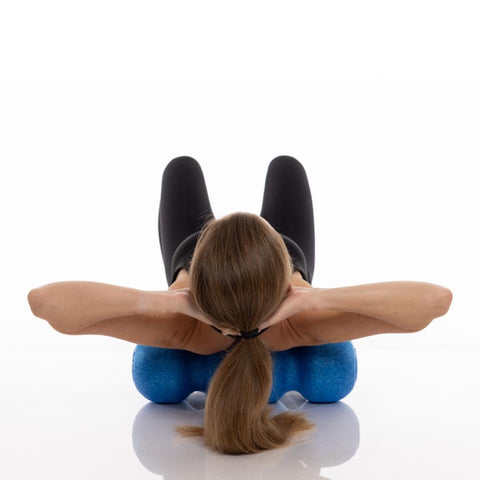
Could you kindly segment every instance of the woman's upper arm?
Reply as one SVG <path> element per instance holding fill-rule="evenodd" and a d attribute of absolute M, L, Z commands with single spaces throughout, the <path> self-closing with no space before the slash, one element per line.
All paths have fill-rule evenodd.
<path fill-rule="evenodd" d="M 376 318 L 369 316 L 352 312 L 343 312 L 336 310 L 326 310 L 308 311 L 303 311 L 287 319 L 285 327 L 289 340 L 293 346 L 302 346 L 317 345 L 331 343 L 337 343 L 378 334 L 391 333 L 407 333 L 407 331 L 393 326 Z"/>
<path fill-rule="evenodd" d="M 84 335 L 89 334 L 110 336 L 134 343 L 148 346 L 168 348 L 177 348 L 181 349 L 186 344 L 190 342 L 190 338 L 194 334 L 195 330 L 196 319 L 186 315 L 180 314 L 171 314 L 167 316 L 157 317 L 139 314 L 110 318 L 101 321 L 72 333 L 70 335 Z"/>
<path fill-rule="evenodd" d="M 226 349 L 235 341 L 230 337 L 221 335 L 209 326 L 195 318 L 182 314 L 173 314 L 161 318 L 148 315 L 137 314 L 106 319 L 70 334 L 75 335 L 84 335 L 88 334 L 109 336 L 142 345 L 157 347 L 185 350 L 204 355 L 215 353 Z"/>

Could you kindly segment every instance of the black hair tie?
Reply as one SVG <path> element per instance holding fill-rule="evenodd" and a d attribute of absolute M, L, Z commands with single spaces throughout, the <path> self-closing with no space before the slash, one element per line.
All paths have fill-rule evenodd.
<path fill-rule="evenodd" d="M 257 327 L 253 330 L 247 332 L 241 331 L 240 335 L 236 335 L 228 334 L 226 335 L 238 339 L 251 339 L 256 337 L 271 327 L 267 327 L 260 331 Z M 210 325 L 211 327 L 220 333 L 222 333 L 222 330 L 212 325 Z"/>

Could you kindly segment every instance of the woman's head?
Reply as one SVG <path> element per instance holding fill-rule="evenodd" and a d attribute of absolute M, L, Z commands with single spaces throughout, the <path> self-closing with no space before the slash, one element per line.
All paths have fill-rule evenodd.
<path fill-rule="evenodd" d="M 268 222 L 258 215 L 246 212 L 236 212 L 217 219 L 212 219 L 205 224 L 199 237 L 190 265 L 190 290 L 199 307 L 212 319 L 217 327 L 245 331 L 253 330 L 260 325 L 276 310 L 287 294 L 293 268 L 291 258 L 282 238 Z M 185 426 L 177 427 L 177 431 L 184 436 L 202 436 L 207 446 L 221 453 L 232 454 L 253 453 L 287 445 L 294 435 L 315 427 L 303 415 L 285 412 L 271 418 L 268 402 L 272 386 L 272 358 L 259 336 L 252 339 L 242 339 L 227 353 L 210 381 L 206 398 L 204 427 Z"/>
<path fill-rule="evenodd" d="M 195 249 L 190 268 L 190 289 L 199 307 L 214 319 L 217 328 L 227 327 L 238 330 L 249 331 L 260 325 L 284 299 L 289 285 L 293 268 L 291 258 L 281 237 L 266 220 L 255 214 L 244 212 L 239 212 L 209 221 L 202 231 Z"/>

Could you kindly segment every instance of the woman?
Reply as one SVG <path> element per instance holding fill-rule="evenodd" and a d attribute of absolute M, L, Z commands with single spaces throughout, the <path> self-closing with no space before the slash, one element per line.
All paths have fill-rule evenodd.
<path fill-rule="evenodd" d="M 33 313 L 49 322 L 52 327 L 62 333 L 75 335 L 90 334 L 107 335 L 143 345 L 187 350 L 204 355 L 224 351 L 228 352 L 211 379 L 206 400 L 204 427 L 185 426 L 176 428 L 183 436 L 201 436 L 209 447 L 219 452 L 233 454 L 252 453 L 288 445 L 294 436 L 314 427 L 302 414 L 285 412 L 271 418 L 267 404 L 272 385 L 272 364 L 270 352 L 285 350 L 295 347 L 342 342 L 375 334 L 416 332 L 424 328 L 435 318 L 448 312 L 452 297 L 450 289 L 430 283 L 399 281 L 335 288 L 315 288 L 311 285 L 314 267 L 314 222 L 312 200 L 306 172 L 299 161 L 289 156 L 277 156 L 268 166 L 261 215 L 239 211 L 216 220 L 212 212 L 201 167 L 192 157 L 183 156 L 172 159 L 163 172 L 159 219 L 159 236 L 168 285 L 168 291 L 146 291 L 94 282 L 69 281 L 52 283 L 29 291 L 28 299 Z"/>

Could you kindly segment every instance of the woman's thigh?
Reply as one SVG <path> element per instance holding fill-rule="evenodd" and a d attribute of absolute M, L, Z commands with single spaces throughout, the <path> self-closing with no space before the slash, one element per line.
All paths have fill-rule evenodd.
<path fill-rule="evenodd" d="M 305 281 L 312 282 L 315 263 L 315 239 L 313 205 L 310 188 L 306 172 L 302 164 L 294 157 L 283 155 L 275 158 L 270 162 L 266 176 L 262 206 L 260 215 L 264 218 L 280 233 L 294 241 L 300 248 L 304 254 L 307 268 L 307 277 Z"/>
<path fill-rule="evenodd" d="M 175 251 L 182 241 L 196 232 L 200 231 L 204 223 L 214 216 L 211 207 L 204 177 L 200 164 L 194 158 L 187 156 L 181 156 L 175 158 L 168 163 L 163 173 L 161 195 L 158 216 L 158 224 L 159 238 L 167 279 L 170 284 L 173 280 L 172 259 Z"/>

